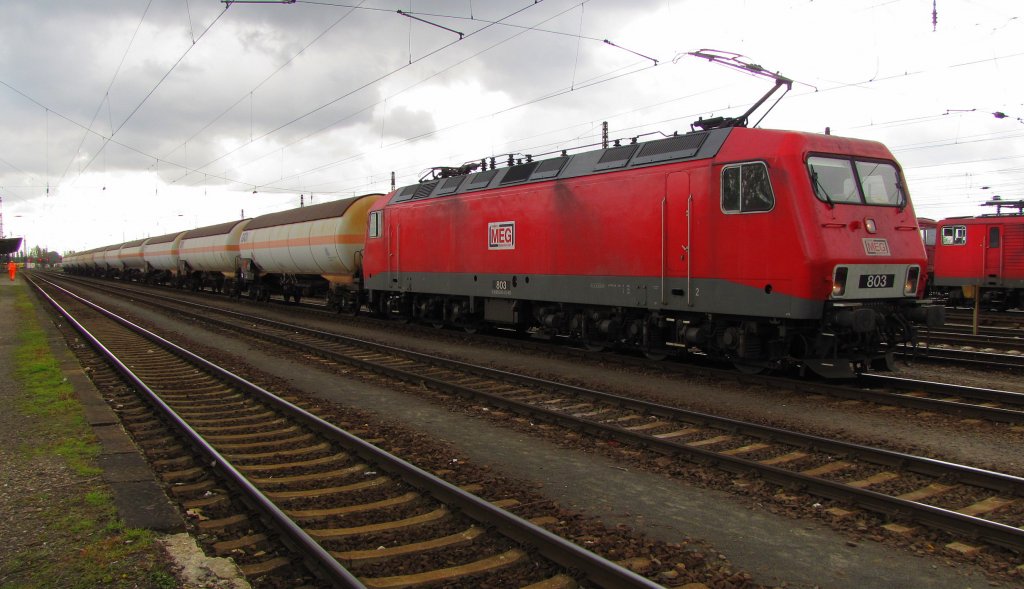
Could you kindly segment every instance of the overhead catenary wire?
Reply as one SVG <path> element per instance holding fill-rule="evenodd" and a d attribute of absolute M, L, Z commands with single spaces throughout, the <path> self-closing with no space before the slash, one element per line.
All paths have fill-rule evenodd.
<path fill-rule="evenodd" d="M 91 129 L 102 108 L 104 101 L 107 101 L 109 111 L 109 94 L 118 77 L 127 57 L 128 56 L 149 11 L 153 0 L 149 0 L 144 10 L 115 71 L 88 125 L 88 129 Z M 64 170 L 58 183 L 59 185 L 66 176 L 79 152 L 80 153 L 85 141 L 89 134 L 85 131 L 77 147 Z"/>
<path fill-rule="evenodd" d="M 312 109 L 254 138 L 250 143 L 266 138 L 339 102 L 362 90 L 380 82 L 409 67 L 413 64 L 417 63 L 445 50 L 451 46 L 490 28 L 494 24 L 488 24 L 483 27 L 466 35 L 458 40 L 445 44 L 406 64 L 393 69 Z M 244 148 L 246 144 L 233 149 L 198 167 L 194 171 L 201 171 Z M 511 18 L 536 5 L 536 2 L 512 12 L 503 18 Z"/>
<path fill-rule="evenodd" d="M 452 69 L 477 57 L 483 53 L 492 49 L 526 32 L 533 31 L 538 31 L 547 32 L 547 29 L 541 29 L 539 24 L 530 26 L 515 26 L 522 31 L 514 36 L 496 43 L 485 49 L 477 52 L 472 55 L 444 68 L 444 69 L 414 83 L 407 87 L 384 98 L 373 104 L 366 106 L 342 119 L 339 121 L 335 121 L 286 145 L 286 147 L 290 147 L 307 139 L 331 128 L 337 124 L 351 117 L 381 105 L 412 88 L 417 86 Z M 224 155 L 210 163 L 193 169 L 187 169 L 183 175 L 175 179 L 172 183 L 176 183 L 180 182 L 190 174 L 200 172 L 213 163 L 246 147 L 246 144 L 236 148 L 229 153 Z M 524 103 L 513 108 L 505 109 L 496 113 L 492 113 L 483 117 L 478 117 L 472 120 L 478 120 L 513 110 L 518 107 L 536 103 L 542 100 L 555 97 L 566 93 L 566 90 L 559 90 L 541 98 Z M 657 66 L 657 61 L 644 55 L 635 52 L 621 47 L 604 39 L 579 35 L 580 39 L 590 39 L 601 42 L 616 48 L 624 50 L 628 52 L 650 60 Z M 316 111 L 316 109 L 279 127 L 274 131 L 269 132 L 259 137 L 255 137 L 250 143 L 264 138 L 271 133 L 280 130 L 309 115 Z M 250 165 L 263 158 L 271 155 L 276 152 L 277 147 L 270 149 L 264 154 L 249 160 L 249 162 L 239 167 L 244 167 Z M 311 170 L 307 170 L 291 175 L 285 179 L 293 179 L 323 168 L 325 166 L 319 166 Z M 550 21 L 568 12 L 577 6 L 572 6 L 546 19 L 541 23 Z M 411 138 L 407 138 L 397 143 L 406 143 L 437 133 L 435 132 L 424 134 Z M 574 83 L 570 85 L 569 91 L 577 90 L 588 87 L 595 84 L 592 82 L 582 86 L 576 87 Z M 488 23 L 488 25 L 498 25 L 503 24 L 501 20 L 497 21 L 482 21 Z M 466 120 L 451 126 L 447 128 L 453 128 L 465 124 L 471 121 Z M 364 88 L 364 86 L 347 94 L 341 98 L 347 97 L 353 93 Z M 584 0 L 577 5 L 581 7 L 589 0 Z M 397 68 L 399 69 L 389 73 L 389 75 L 403 68 Z M 482 29 L 473 32 L 473 34 L 479 33 Z M 617 75 L 609 79 L 621 77 Z M 259 184 L 254 182 L 248 182 L 251 184 Z M 515 14 L 504 17 L 509 18 Z M 441 48 L 442 50 L 447 46 Z"/>
<path fill-rule="evenodd" d="M 199 36 L 182 54 L 177 60 L 134 108 L 123 121 L 119 124 L 117 128 L 112 130 L 110 137 L 105 139 L 102 145 L 82 169 L 83 172 L 88 169 L 99 154 L 104 152 L 107 145 L 117 134 L 134 116 L 142 107 L 163 83 L 175 70 L 181 63 L 189 53 L 227 12 L 226 6 L 209 25 L 201 32 Z"/>
<path fill-rule="evenodd" d="M 193 140 L 220 120 L 232 110 L 248 98 L 252 100 L 253 94 L 267 83 L 316 43 L 355 11 L 351 10 L 331 23 L 317 35 L 260 81 L 215 117 L 189 136 L 186 140 L 164 154 L 165 159 L 189 142 Z M 252 122 L 250 121 L 250 141 L 252 134 Z M 250 109 L 250 119 L 253 115 Z"/>
<path fill-rule="evenodd" d="M 376 103 L 364 107 L 339 121 L 335 121 L 288 144 L 292 146 L 328 129 L 345 120 L 380 105 L 429 80 L 445 73 L 481 55 L 498 47 L 527 32 L 527 28 L 520 32 L 506 39 L 497 42 L 492 45 L 454 63 L 431 75 L 416 82 Z M 464 119 L 445 128 L 400 140 L 384 147 L 384 149 L 408 143 L 474 122 L 498 115 L 565 94 L 567 90 L 563 89 L 547 93 L 522 103 L 470 119 Z M 634 66 L 628 65 L 611 72 L 607 73 L 587 81 L 585 85 L 575 87 L 576 90 L 581 89 L 628 75 L 615 72 Z M 294 174 L 285 179 L 291 179 L 336 165 L 337 161 Z M 262 155 L 251 160 L 242 167 L 248 166 L 274 153 L 276 150 L 270 150 Z M 573 6 L 548 18 L 544 22 L 554 19 L 571 10 Z M 646 68 L 628 73 L 637 73 Z"/>
<path fill-rule="evenodd" d="M 357 92 L 366 88 L 399 71 L 404 68 L 398 68 L 378 78 L 335 99 L 285 123 L 270 131 L 258 136 L 251 134 L 249 144 L 254 143 L 288 127 L 325 108 Z M 189 175 L 193 173 L 201 172 L 214 163 L 247 147 L 249 145 L 243 144 L 233 149 L 214 160 L 193 169 L 186 169 L 183 175 L 173 180 L 172 183 L 176 183 L 180 182 Z M 650 60 L 656 65 L 657 60 L 631 50 L 622 47 L 606 39 L 600 39 L 596 37 L 589 37 L 581 35 L 576 35 L 581 39 L 587 39 L 601 42 L 613 47 L 617 48 Z M 500 25 L 506 25 L 503 21 L 521 12 L 524 8 L 502 18 L 496 21 L 478 21 L 486 23 L 487 26 L 472 32 L 472 36 L 491 26 Z M 362 9 L 384 12 L 382 8 L 364 7 L 361 5 L 349 5 L 327 4 L 333 6 L 339 6 L 347 8 L 351 10 Z M 542 29 L 537 25 L 530 26 L 518 25 L 508 25 L 520 29 L 524 32 L 531 31 L 552 32 L 547 29 Z M 378 106 L 400 94 L 408 89 L 407 88 L 382 99 L 373 105 L 364 108 L 356 112 L 364 112 L 374 106 Z M 413 60 L 411 54 L 411 46 L 410 49 L 410 65 L 447 48 L 450 44 L 438 49 L 420 58 Z M 263 155 L 251 160 L 247 165 L 271 154 L 276 151 L 276 146 Z M 311 134 L 308 134 L 298 141 L 301 141 L 330 128 L 331 124 Z M 544 22 L 549 21 L 577 7 L 573 6 L 551 17 L 547 18 Z M 431 76 L 414 84 L 409 87 L 414 87 L 423 82 L 440 74 L 442 72 L 438 72 Z M 466 59 L 459 62 L 454 65 L 459 65 L 483 53 L 483 50 Z M 581 7 L 590 0 L 584 0 L 577 5 Z M 310 4 L 326 4 L 328 3 L 310 2 L 303 2 Z M 287 145 L 289 147 L 299 142 L 293 141 Z M 450 66 L 441 71 L 447 71 L 455 66 Z M 203 127 L 205 130 L 212 122 Z M 501 44 L 501 42 L 491 47 L 491 48 Z M 433 16 L 447 16 L 434 14 Z M 447 27 L 440 27 L 450 31 Z M 541 1 L 537 0 L 534 5 Z M 198 133 L 192 136 L 193 139 Z"/>

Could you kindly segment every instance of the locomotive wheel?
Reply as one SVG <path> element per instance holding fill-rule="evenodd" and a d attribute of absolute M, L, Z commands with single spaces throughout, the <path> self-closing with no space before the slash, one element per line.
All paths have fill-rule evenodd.
<path fill-rule="evenodd" d="M 590 332 L 596 330 L 591 323 L 587 322 L 581 315 L 580 322 L 582 327 L 579 339 L 580 344 L 586 351 L 593 352 L 601 352 L 610 347 L 608 342 L 595 339 L 590 337 Z"/>

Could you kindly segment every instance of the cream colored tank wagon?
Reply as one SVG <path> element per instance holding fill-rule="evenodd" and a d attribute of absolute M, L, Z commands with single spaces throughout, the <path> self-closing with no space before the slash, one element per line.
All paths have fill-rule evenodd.
<path fill-rule="evenodd" d="M 150 282 L 164 283 L 177 277 L 179 260 L 179 249 L 181 240 L 186 232 L 178 232 L 170 234 L 149 238 L 143 248 L 143 258 L 147 267 L 146 278 Z"/>
<path fill-rule="evenodd" d="M 124 243 L 119 250 L 118 259 L 123 272 L 131 278 L 145 272 L 145 262 L 143 256 L 143 247 L 146 239 L 140 239 Z"/>
<path fill-rule="evenodd" d="M 338 296 L 347 299 L 341 291 L 349 289 L 357 282 L 361 267 L 361 255 L 369 208 L 383 195 L 372 194 L 266 215 L 253 219 L 242 234 L 239 245 L 246 282 L 256 285 L 249 293 L 256 291 L 255 298 L 268 298 L 271 292 L 279 292 L 287 299 L 321 295 L 325 289 L 329 305 L 333 304 Z"/>
<path fill-rule="evenodd" d="M 184 285 L 194 290 L 210 288 L 216 292 L 232 291 L 239 269 L 239 239 L 250 219 L 244 219 L 196 229 L 186 232 L 180 243 L 178 268 L 180 277 Z"/>

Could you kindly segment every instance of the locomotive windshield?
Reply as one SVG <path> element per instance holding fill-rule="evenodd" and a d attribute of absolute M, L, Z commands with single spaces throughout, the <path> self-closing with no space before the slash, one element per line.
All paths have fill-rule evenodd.
<path fill-rule="evenodd" d="M 906 206 L 906 198 L 896 167 L 891 163 L 834 157 L 813 156 L 808 158 L 808 167 L 811 181 L 816 197 L 832 206 L 836 204 L 854 204 L 902 207 Z"/>

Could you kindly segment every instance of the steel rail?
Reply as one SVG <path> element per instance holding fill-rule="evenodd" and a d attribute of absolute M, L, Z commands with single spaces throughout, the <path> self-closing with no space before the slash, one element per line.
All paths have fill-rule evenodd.
<path fill-rule="evenodd" d="M 210 465 L 235 485 L 254 503 L 258 510 L 270 518 L 275 526 L 300 547 L 301 551 L 315 560 L 317 569 L 327 574 L 328 578 L 339 587 L 355 589 L 366 589 L 364 585 L 258 489 L 153 391 L 127 366 L 68 311 L 29 277 L 29 282 L 85 340 L 180 431 L 184 434 L 199 451 L 207 457 Z M 199 358 L 126 320 L 48 281 L 51 285 L 63 291 L 103 315 L 156 342 L 168 344 L 174 354 L 183 353 L 186 357 Z M 222 375 L 230 374 L 220 370 Z"/>
<path fill-rule="evenodd" d="M 1024 356 L 1019 356 L 1007 354 L 934 348 L 923 348 L 919 347 L 911 350 L 894 350 L 895 355 L 912 360 L 917 360 L 951 362 L 972 366 L 979 366 L 986 369 L 997 368 L 1018 370 L 1024 367 Z"/>
<path fill-rule="evenodd" d="M 193 363 L 283 411 L 287 412 L 318 432 L 336 441 L 448 505 L 453 505 L 473 519 L 498 529 L 505 536 L 539 549 L 541 554 L 560 565 L 583 573 L 588 580 L 608 589 L 655 589 L 661 586 L 611 561 L 601 557 L 541 527 L 531 523 L 407 462 L 384 451 L 258 386 L 119 316 L 58 286 L 54 285 L 102 314 Z M 180 418 L 91 335 L 87 338 L 103 352 L 133 384 L 146 392 L 195 442 L 206 450 L 219 467 L 230 473 L 230 477 L 254 496 L 291 535 L 335 576 L 342 587 L 365 587 L 356 578 L 249 482 Z M 56 308 L 62 309 L 52 298 L 44 294 Z M 69 318 L 81 333 L 85 329 Z"/>
<path fill-rule="evenodd" d="M 857 379 L 863 383 L 872 386 L 882 386 L 893 389 L 911 391 L 920 391 L 928 393 L 946 395 L 952 397 L 965 397 L 987 402 L 996 402 L 1009 405 L 1018 406 L 1024 409 L 1024 393 L 1004 390 L 966 386 L 930 381 L 923 381 L 887 375 L 871 374 L 861 374 Z M 1024 410 L 1011 410 L 977 406 L 953 401 L 933 400 L 941 404 L 957 407 L 959 411 L 968 412 L 973 412 L 975 408 L 982 410 L 989 410 L 993 412 L 991 419 L 1003 421 L 997 417 L 1000 413 L 1007 414 L 1015 414 L 1024 416 Z M 984 416 L 987 412 L 979 411 L 976 416 Z M 909 397 L 907 401 L 912 401 L 914 397 Z"/>

